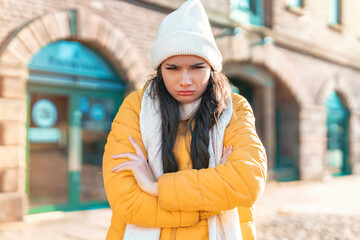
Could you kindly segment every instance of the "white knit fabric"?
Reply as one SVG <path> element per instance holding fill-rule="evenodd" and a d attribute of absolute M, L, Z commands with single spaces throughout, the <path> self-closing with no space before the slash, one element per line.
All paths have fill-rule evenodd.
<path fill-rule="evenodd" d="M 221 71 L 222 67 L 222 56 L 216 44 L 207 15 L 200 1 L 201 0 L 187 0 L 181 7 L 164 18 L 159 26 L 156 40 L 152 47 L 151 53 L 152 61 L 152 67 L 156 70 L 163 61 L 172 56 L 179 55 L 195 55 L 204 58 L 212 66 L 215 71 Z"/>
<path fill-rule="evenodd" d="M 196 102 L 185 104 L 181 104 L 179 107 L 180 117 L 180 121 L 182 121 L 190 119 L 194 113 L 195 113 L 199 106 L 202 98 L 200 96 L 200 98 L 195 101 Z"/>
<path fill-rule="evenodd" d="M 161 113 L 159 109 L 159 104 L 157 98 L 155 101 L 150 98 L 149 93 L 150 87 L 149 85 L 144 94 L 142 101 L 140 115 L 140 127 L 143 143 L 148 156 L 148 161 L 154 176 L 157 180 L 163 173 L 163 168 L 161 156 L 161 145 L 162 141 L 161 136 Z M 242 240 L 238 211 L 237 208 L 231 210 L 225 211 L 221 214 L 208 218 L 209 240 Z M 219 164 L 222 157 L 223 142 L 225 130 L 229 123 L 232 116 L 232 104 L 231 97 L 229 97 L 227 108 L 222 114 L 219 120 L 219 123 L 212 128 L 210 132 L 210 137 L 209 150 L 210 156 L 209 163 L 209 167 L 214 167 Z M 127 224 L 125 233 L 124 240 L 158 240 L 160 236 L 161 228 L 147 228 L 130 224 Z"/>

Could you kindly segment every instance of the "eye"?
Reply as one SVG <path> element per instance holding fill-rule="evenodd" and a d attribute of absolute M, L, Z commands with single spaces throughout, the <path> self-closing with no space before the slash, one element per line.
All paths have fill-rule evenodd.
<path fill-rule="evenodd" d="M 176 66 L 167 66 L 166 69 L 169 70 L 176 70 L 179 68 Z"/>
<path fill-rule="evenodd" d="M 200 64 L 198 65 L 194 65 L 193 64 L 192 69 L 201 69 L 205 68 L 205 66 Z"/>

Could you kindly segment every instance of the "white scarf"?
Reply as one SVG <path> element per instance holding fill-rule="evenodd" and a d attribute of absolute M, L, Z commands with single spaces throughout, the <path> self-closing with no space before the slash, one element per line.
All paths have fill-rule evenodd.
<path fill-rule="evenodd" d="M 140 115 L 140 127 L 143 143 L 148 156 L 148 162 L 156 179 L 163 174 L 163 165 L 161 157 L 161 146 L 162 142 L 161 135 L 161 113 L 159 107 L 158 99 L 152 100 L 149 95 L 150 86 L 148 86 L 142 99 Z M 242 240 L 238 211 L 236 206 L 236 208 L 208 218 L 209 240 Z M 223 142 L 225 129 L 228 125 L 232 116 L 232 104 L 231 97 L 229 96 L 227 108 L 223 112 L 218 123 L 210 131 L 209 151 L 210 155 L 209 164 L 209 168 L 214 167 L 219 164 L 222 157 Z M 127 224 L 124 237 L 124 240 L 157 240 L 160 238 L 161 228 L 148 228 L 131 224 Z M 191 117 L 195 112 L 200 104 L 201 98 L 199 100 L 190 105 L 180 106 L 181 119 L 185 120 Z"/>

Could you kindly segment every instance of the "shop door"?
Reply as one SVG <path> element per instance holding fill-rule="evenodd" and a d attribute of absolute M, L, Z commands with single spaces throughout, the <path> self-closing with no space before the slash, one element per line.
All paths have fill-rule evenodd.
<path fill-rule="evenodd" d="M 27 193 L 29 197 L 30 213 L 42 212 L 58 210 L 71 210 L 107 206 L 101 171 L 102 156 L 107 136 L 110 130 L 110 125 L 122 101 L 126 86 L 109 62 L 95 50 L 79 42 L 62 40 L 50 43 L 40 49 L 32 58 L 28 64 L 29 71 L 28 88 L 28 117 L 27 126 L 28 130 L 27 153 Z"/>
<path fill-rule="evenodd" d="M 29 102 L 28 137 L 28 180 L 27 189 L 30 205 L 30 213 L 44 212 L 58 210 L 72 210 L 108 206 L 102 179 L 102 157 L 107 136 L 110 130 L 112 121 L 121 102 L 122 95 L 109 92 L 97 92 L 66 89 L 51 89 L 29 86 L 28 90 Z"/>
<path fill-rule="evenodd" d="M 352 173 L 350 167 L 348 160 L 348 139 L 349 117 L 349 112 L 343 104 L 340 99 L 335 92 L 334 92 L 329 95 L 326 102 L 327 112 L 327 145 L 327 168 L 328 172 L 334 176 L 339 176 L 344 175 Z"/>
<path fill-rule="evenodd" d="M 116 95 L 112 96 L 106 93 L 106 96 L 86 94 L 81 94 L 78 99 L 78 111 L 81 115 L 81 119 L 79 127 L 81 128 L 81 149 L 82 147 L 81 156 L 82 161 L 81 168 L 81 190 L 79 193 L 80 202 L 98 201 L 99 200 L 106 201 L 106 197 L 102 175 L 102 159 L 108 134 L 111 128 L 111 124 L 119 106 L 116 102 L 120 101 Z"/>
<path fill-rule="evenodd" d="M 30 207 L 35 207 L 56 204 L 66 204 L 68 197 L 68 186 L 67 182 L 68 164 L 68 107 L 69 99 L 67 95 L 56 95 L 37 92 L 30 93 L 30 125 L 28 129 L 29 165 L 28 163 L 29 180 L 28 187 Z"/>
<path fill-rule="evenodd" d="M 297 163 L 296 158 L 292 152 L 285 146 L 289 146 L 289 143 L 285 142 L 288 141 L 295 142 L 294 135 L 289 134 L 289 126 L 287 129 L 284 123 L 285 121 L 289 124 L 290 121 L 287 119 L 291 113 L 280 110 L 279 105 L 277 105 L 276 110 L 276 141 L 275 158 L 275 162 L 272 170 L 274 175 L 274 179 L 277 181 L 282 182 L 294 181 L 299 180 L 299 168 Z"/>
<path fill-rule="evenodd" d="M 232 92 L 239 94 L 246 98 L 246 99 L 253 108 L 253 102 L 254 104 L 253 97 L 253 88 L 249 85 L 245 83 L 240 80 L 234 80 L 230 83 L 232 83 Z"/>

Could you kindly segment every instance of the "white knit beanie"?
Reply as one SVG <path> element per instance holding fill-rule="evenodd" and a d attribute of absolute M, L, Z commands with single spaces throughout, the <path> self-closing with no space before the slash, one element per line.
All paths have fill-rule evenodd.
<path fill-rule="evenodd" d="M 221 71 L 222 67 L 222 56 L 217 46 L 211 30 L 210 24 L 204 8 L 199 0 L 189 0 L 182 4 L 180 8 L 166 16 L 162 21 L 159 27 L 156 40 L 152 47 L 151 53 L 153 70 L 156 70 L 161 63 L 168 58 L 177 55 L 195 55 L 204 58 L 212 66 L 215 71 Z"/>

